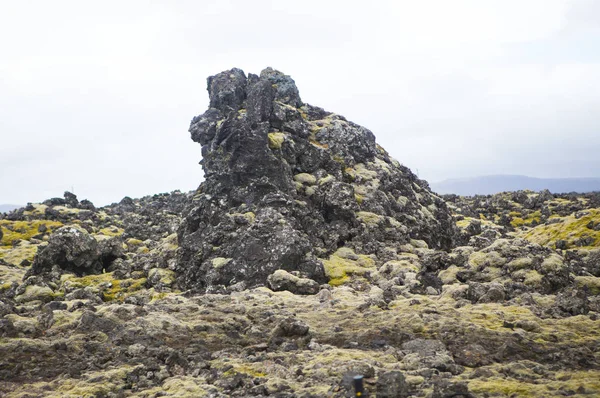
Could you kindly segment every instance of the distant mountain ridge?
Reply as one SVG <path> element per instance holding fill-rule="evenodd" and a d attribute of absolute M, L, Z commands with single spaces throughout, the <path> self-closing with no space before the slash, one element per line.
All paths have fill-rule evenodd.
<path fill-rule="evenodd" d="M 431 183 L 432 190 L 440 194 L 454 194 L 466 196 L 477 195 L 485 195 L 508 191 L 528 190 L 539 191 L 547 189 L 553 193 L 564 193 L 575 192 L 582 193 L 600 191 L 600 178 L 538 178 L 519 175 L 490 175 L 470 178 L 458 179 L 450 179 L 435 183 Z"/>
<path fill-rule="evenodd" d="M 23 207 L 19 205 L 7 204 L 1 204 L 0 207 L 0 213 L 10 212 L 11 211 L 18 208 Z"/>

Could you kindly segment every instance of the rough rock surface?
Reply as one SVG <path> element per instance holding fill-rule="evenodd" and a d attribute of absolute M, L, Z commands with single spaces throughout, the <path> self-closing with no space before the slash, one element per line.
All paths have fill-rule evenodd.
<path fill-rule="evenodd" d="M 94 274 L 98 274 L 102 272 L 104 268 L 109 266 L 111 262 L 119 256 L 120 248 L 120 241 L 116 242 L 111 239 L 107 241 L 98 241 L 84 229 L 73 226 L 66 226 L 58 229 L 51 235 L 47 245 L 38 254 L 35 258 L 30 274 L 38 274 L 43 272 L 52 270 L 53 266 L 65 271 L 74 273 L 78 275 Z"/>
<path fill-rule="evenodd" d="M 258 76 L 233 69 L 208 78 L 210 108 L 191 122 L 191 138 L 202 146 L 202 164 L 206 178 L 195 194 L 193 206 L 179 230 L 179 241 L 182 249 L 179 264 L 182 285 L 197 291 L 224 291 L 224 287 L 243 288 L 265 285 L 268 276 L 278 269 L 300 272 L 300 276 L 323 282 L 333 278 L 344 279 L 349 273 L 333 264 L 331 257 L 338 249 L 350 249 L 358 255 L 373 256 L 375 267 L 394 257 L 393 253 L 412 239 L 424 241 L 430 248 L 450 249 L 454 236 L 452 218 L 444 202 L 429 190 L 428 184 L 389 156 L 387 152 L 377 145 L 372 131 L 348 121 L 343 117 L 302 102 L 293 79 L 269 67 Z"/>
<path fill-rule="evenodd" d="M 204 226 L 211 253 L 218 257 L 208 257 L 217 270 L 235 259 L 219 247 L 235 241 L 234 233 L 247 238 L 253 227 L 262 232 L 270 220 L 266 215 L 256 224 L 261 212 L 289 223 L 313 219 L 293 216 L 297 210 L 292 204 L 231 206 L 229 195 L 221 195 L 217 204 L 207 200 L 203 185 L 200 192 L 159 194 L 138 199 L 128 198 L 101 209 L 70 194 L 0 215 L 0 397 L 353 397 L 352 377 L 364 375 L 365 390 L 371 397 L 600 397 L 600 194 L 554 195 L 547 192 L 508 192 L 490 196 L 444 198 L 458 232 L 450 248 L 427 237 L 425 225 L 402 220 L 402 211 L 389 216 L 374 208 L 353 208 L 357 223 L 350 225 L 351 211 L 334 210 L 331 223 L 312 198 L 332 181 L 352 186 L 357 206 L 381 203 L 378 198 L 390 194 L 378 188 L 391 182 L 385 173 L 368 162 L 352 165 L 356 177 L 340 179 L 307 172 L 294 174 L 295 191 L 280 194 L 316 213 L 317 225 L 328 228 L 333 243 L 356 227 L 366 236 L 352 236 L 330 252 L 326 243 L 310 255 L 323 264 L 327 284 L 320 284 L 300 269 L 265 269 L 265 286 L 244 289 L 237 283 L 218 293 L 195 294 L 185 279 L 197 274 L 185 271 L 190 265 L 180 261 L 199 255 L 189 248 L 193 238 L 185 235 L 191 221 L 208 222 L 202 206 L 212 206 L 216 223 Z M 238 78 L 215 76 L 210 82 L 211 106 L 218 110 L 248 101 L 248 80 L 240 86 Z M 266 80 L 273 79 L 280 100 L 272 102 L 274 108 L 283 103 L 290 112 L 314 109 L 302 103 L 290 79 L 273 71 L 265 72 Z M 295 142 L 292 133 L 270 136 L 280 151 Z M 396 201 L 412 209 L 426 190 Z M 286 229 L 312 243 L 310 229 Z M 118 254 L 109 260 L 101 256 L 105 249 Z M 370 178 L 368 191 L 359 178 Z M 245 186 L 250 198 L 254 179 Z M 178 235 L 190 240 L 183 249 Z"/>

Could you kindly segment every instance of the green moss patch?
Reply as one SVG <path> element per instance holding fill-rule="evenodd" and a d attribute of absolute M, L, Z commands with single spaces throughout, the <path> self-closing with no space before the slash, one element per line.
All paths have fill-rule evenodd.
<path fill-rule="evenodd" d="M 374 270 L 375 266 L 374 260 L 365 255 L 356 255 L 352 249 L 343 247 L 339 249 L 326 260 L 322 260 L 326 274 L 329 279 L 329 284 L 333 286 L 338 286 L 348 282 L 351 275 L 363 275 L 369 271 Z"/>
<path fill-rule="evenodd" d="M 32 263 L 37 252 L 39 245 L 27 244 L 21 244 L 13 248 L 9 247 L 0 247 L 0 258 L 6 262 L 14 266 L 21 266 L 25 260 Z"/>
<path fill-rule="evenodd" d="M 282 147 L 283 143 L 285 140 L 285 134 L 281 132 L 274 132 L 268 134 L 268 142 L 269 148 L 274 149 L 279 149 Z"/>
<path fill-rule="evenodd" d="M 522 237 L 534 243 L 537 243 L 543 246 L 549 246 L 554 247 L 557 241 L 562 240 L 567 242 L 567 247 L 580 247 L 586 249 L 600 247 L 600 232 L 586 227 L 591 222 L 600 223 L 600 209 L 591 209 L 586 211 L 588 214 L 582 217 L 577 218 L 573 215 L 561 218 L 561 222 L 545 225 L 539 225 L 526 232 L 522 233 Z"/>
<path fill-rule="evenodd" d="M 109 227 L 103 228 L 98 231 L 98 234 L 101 235 L 112 237 L 120 236 L 124 234 L 124 229 L 115 226 L 111 226 Z"/>
<path fill-rule="evenodd" d="M 47 229 L 50 232 L 64 225 L 61 222 L 41 220 L 27 221 L 18 221 L 0 220 L 0 225 L 3 235 L 0 245 L 5 246 L 11 246 L 13 241 L 18 240 L 29 240 L 34 236 L 40 234 L 39 229 L 43 224 Z"/>
<path fill-rule="evenodd" d="M 583 288 L 587 288 L 592 295 L 600 295 L 600 278 L 592 276 L 575 276 L 575 282 L 578 286 Z"/>
<path fill-rule="evenodd" d="M 124 301 L 125 298 L 138 291 L 145 288 L 146 284 L 146 278 L 130 279 L 124 279 L 122 280 L 114 278 L 113 272 L 96 275 L 89 275 L 82 277 L 76 277 L 70 274 L 63 275 L 61 279 L 62 288 L 66 290 L 71 290 L 79 288 L 90 288 L 94 291 L 101 293 L 104 301 Z"/>

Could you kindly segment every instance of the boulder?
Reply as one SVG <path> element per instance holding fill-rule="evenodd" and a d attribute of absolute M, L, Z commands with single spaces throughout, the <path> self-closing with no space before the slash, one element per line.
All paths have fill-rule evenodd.
<path fill-rule="evenodd" d="M 398 371 L 392 371 L 381 374 L 377 379 L 376 386 L 376 396 L 379 398 L 403 398 L 409 396 L 409 390 L 404 375 Z"/>
<path fill-rule="evenodd" d="M 286 290 L 296 294 L 316 294 L 319 290 L 319 284 L 315 281 L 311 279 L 303 278 L 298 277 L 284 270 L 277 270 L 267 278 L 268 284 L 271 289 L 275 291 L 279 291 Z"/>
<path fill-rule="evenodd" d="M 99 274 L 115 259 L 122 255 L 120 240 L 113 238 L 103 240 L 99 242 L 85 230 L 76 226 L 66 226 L 58 229 L 51 235 L 48 244 L 37 253 L 32 266 L 27 275 L 34 275 L 52 271 L 55 266 L 62 271 L 70 272 L 78 275 Z"/>

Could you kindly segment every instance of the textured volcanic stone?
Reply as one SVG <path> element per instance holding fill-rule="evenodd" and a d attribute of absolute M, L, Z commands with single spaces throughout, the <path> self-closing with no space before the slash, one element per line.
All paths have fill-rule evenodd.
<path fill-rule="evenodd" d="M 85 230 L 74 226 L 66 226 L 58 229 L 51 235 L 48 245 L 40 250 L 35 257 L 33 264 L 27 275 L 35 275 L 49 272 L 57 265 L 60 270 L 74 273 L 78 275 L 97 274 L 102 273 L 103 269 L 115 259 L 122 256 L 122 242 L 117 239 L 107 239 L 99 242 Z"/>
<path fill-rule="evenodd" d="M 83 229 L 71 226 L 59 228 L 52 234 L 48 245 L 39 252 L 35 259 L 32 268 L 32 273 L 35 274 L 41 273 L 46 270 L 50 270 L 54 265 L 58 265 L 62 269 L 67 270 L 79 274 L 92 274 L 101 273 L 102 269 L 101 256 L 97 241 Z"/>
<path fill-rule="evenodd" d="M 293 79 L 269 67 L 258 76 L 233 69 L 208 78 L 209 110 L 191 120 L 190 137 L 201 145 L 205 180 L 200 186 L 178 233 L 181 250 L 178 265 L 181 284 L 191 290 L 215 292 L 263 285 L 275 270 L 298 271 L 298 275 L 321 283 L 327 281 L 322 261 L 342 247 L 348 247 L 358 254 L 371 256 L 379 267 L 378 253 L 395 249 L 413 239 L 424 240 L 430 248 L 449 249 L 452 245 L 455 232 L 450 214 L 443 200 L 430 191 L 428 184 L 392 158 L 377 144 L 371 131 L 325 110 L 303 103 Z"/>

